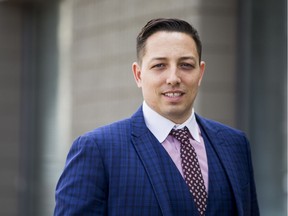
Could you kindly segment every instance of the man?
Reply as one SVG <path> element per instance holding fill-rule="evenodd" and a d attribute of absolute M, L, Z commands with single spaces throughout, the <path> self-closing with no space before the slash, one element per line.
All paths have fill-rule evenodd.
<path fill-rule="evenodd" d="M 143 104 L 132 117 L 94 130 L 78 138 L 72 146 L 67 158 L 66 166 L 57 185 L 55 215 L 162 215 L 166 216 L 203 215 L 239 215 L 244 216 L 259 215 L 249 144 L 243 133 L 213 121 L 202 118 L 194 113 L 193 105 L 204 73 L 205 64 L 201 59 L 201 42 L 197 32 L 192 26 L 183 20 L 173 19 L 155 19 L 148 22 L 137 37 L 137 53 L 138 61 L 132 64 L 132 69 L 137 84 L 142 90 L 144 100 Z"/>

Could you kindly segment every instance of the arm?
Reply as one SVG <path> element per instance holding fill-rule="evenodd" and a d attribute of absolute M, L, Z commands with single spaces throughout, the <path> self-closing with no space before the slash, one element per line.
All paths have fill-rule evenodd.
<path fill-rule="evenodd" d="M 92 141 L 88 135 L 77 139 L 73 144 L 69 152 L 64 170 L 60 178 L 56 188 L 56 205 L 54 215 L 105 215 L 107 210 L 107 191 L 108 191 L 106 175 L 105 174 L 103 162 L 97 144 Z"/>
<path fill-rule="evenodd" d="M 250 170 L 249 171 L 250 179 L 250 183 L 251 201 L 251 216 L 259 216 L 260 214 L 258 204 L 256 190 L 255 182 L 254 177 L 252 161 L 251 154 L 250 146 L 249 142 L 245 136 L 245 140 L 247 144 L 247 148 L 248 160 Z"/>

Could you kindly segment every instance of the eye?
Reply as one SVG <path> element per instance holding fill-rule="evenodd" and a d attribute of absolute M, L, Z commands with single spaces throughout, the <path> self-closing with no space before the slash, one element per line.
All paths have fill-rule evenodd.
<path fill-rule="evenodd" d="M 182 63 L 181 62 L 180 67 L 187 70 L 193 69 L 196 67 L 192 64 L 188 63 Z"/>
<path fill-rule="evenodd" d="M 159 69 L 165 68 L 165 64 L 161 63 L 158 64 L 154 65 L 153 64 L 152 68 Z"/>

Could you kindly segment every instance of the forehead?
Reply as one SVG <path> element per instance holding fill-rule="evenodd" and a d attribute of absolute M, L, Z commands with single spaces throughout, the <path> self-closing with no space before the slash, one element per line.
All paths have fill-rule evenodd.
<path fill-rule="evenodd" d="M 194 42 L 195 44 L 195 42 L 192 36 L 188 34 L 183 32 L 171 31 L 157 31 L 148 37 L 146 43 L 149 41 L 162 40 L 168 39 L 172 39 L 177 40 L 182 39 L 184 38 L 188 40 L 188 39 Z"/>
<path fill-rule="evenodd" d="M 148 55 L 154 55 L 152 56 L 159 55 L 174 55 L 172 54 L 179 55 L 195 55 L 195 57 L 198 57 L 197 48 L 196 49 L 196 44 L 193 38 L 188 34 L 180 32 L 174 32 L 160 31 L 153 34 L 147 39 L 143 56 L 144 57 Z"/>

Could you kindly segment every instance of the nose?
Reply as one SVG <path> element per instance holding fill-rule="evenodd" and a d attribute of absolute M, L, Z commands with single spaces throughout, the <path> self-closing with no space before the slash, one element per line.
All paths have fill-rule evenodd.
<path fill-rule="evenodd" d="M 168 73 L 167 79 L 166 81 L 168 85 L 172 85 L 173 86 L 179 84 L 181 81 L 181 79 L 178 72 L 177 68 L 172 68 L 166 72 Z"/>

